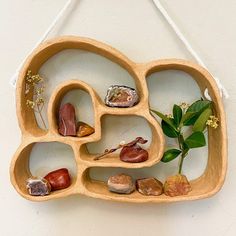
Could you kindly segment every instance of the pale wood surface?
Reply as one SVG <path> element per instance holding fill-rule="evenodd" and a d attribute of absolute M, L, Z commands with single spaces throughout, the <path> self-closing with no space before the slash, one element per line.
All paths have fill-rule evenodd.
<path fill-rule="evenodd" d="M 219 191 L 223 184 L 226 172 L 227 158 L 227 147 L 226 124 L 224 111 L 216 84 L 210 74 L 204 69 L 198 65 L 188 61 L 175 59 L 171 59 L 159 60 L 148 63 L 136 63 L 132 61 L 115 49 L 105 44 L 91 39 L 72 36 L 63 36 L 46 42 L 40 45 L 29 57 L 22 68 L 17 85 L 16 99 L 18 119 L 22 133 L 22 143 L 15 154 L 11 164 L 10 174 L 12 183 L 18 192 L 27 199 L 34 201 L 41 201 L 69 196 L 78 193 L 97 198 L 127 202 L 170 202 L 200 199 L 209 197 Z M 120 195 L 109 192 L 103 182 L 92 180 L 89 175 L 89 168 L 96 167 L 113 167 L 136 168 L 149 167 L 159 162 L 163 154 L 165 146 L 164 136 L 158 123 L 149 112 L 148 90 L 146 82 L 146 77 L 152 73 L 166 70 L 178 70 L 183 71 L 191 75 L 195 80 L 203 92 L 207 87 L 213 100 L 215 109 L 216 116 L 220 118 L 220 125 L 218 129 L 214 130 L 209 130 L 209 135 L 208 140 L 209 144 L 208 162 L 207 167 L 203 175 L 191 182 L 193 190 L 188 195 L 170 198 L 164 195 L 153 197 L 144 196 L 136 192 L 129 195 Z M 48 131 L 44 131 L 38 127 L 33 111 L 26 106 L 25 87 L 25 76 L 28 70 L 31 70 L 33 74 L 38 72 L 41 66 L 52 56 L 65 49 L 79 49 L 92 52 L 98 54 L 107 58 L 118 64 L 128 71 L 133 78 L 138 92 L 141 98 L 139 103 L 135 107 L 125 109 L 106 107 L 94 90 L 87 84 L 78 80 L 69 80 L 59 85 L 54 91 L 50 99 L 47 112 L 49 125 Z M 108 158 L 98 161 L 94 161 L 84 145 L 93 141 L 98 141 L 101 137 L 101 117 L 107 114 L 118 115 L 134 115 L 144 117 L 149 123 L 152 133 L 152 140 L 149 149 L 149 158 L 146 162 L 133 164 L 121 162 L 118 157 Z M 68 188 L 64 190 L 56 191 L 47 196 L 41 197 L 30 196 L 27 192 L 25 182 L 31 175 L 29 168 L 29 161 L 30 153 L 34 143 L 47 142 L 51 142 L 56 141 L 70 145 L 73 149 L 77 167 L 77 176 L 73 180 L 72 185 Z M 61 100 L 66 93 L 73 89 L 80 89 L 85 91 L 91 96 L 94 110 L 95 129 L 95 133 L 88 137 L 83 138 L 69 137 L 63 137 L 58 134 L 56 117 Z"/>

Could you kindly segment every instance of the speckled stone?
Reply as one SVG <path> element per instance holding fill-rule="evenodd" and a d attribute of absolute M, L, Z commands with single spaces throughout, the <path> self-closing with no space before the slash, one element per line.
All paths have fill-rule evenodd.
<path fill-rule="evenodd" d="M 135 189 L 135 186 L 132 177 L 128 175 L 124 174 L 120 174 L 113 176 L 109 177 L 108 182 L 108 187 L 109 191 L 121 194 L 128 194 L 132 193 Z"/>
<path fill-rule="evenodd" d="M 190 184 L 186 176 L 178 174 L 178 175 L 168 177 L 165 182 L 164 185 L 164 191 L 165 195 L 172 197 L 184 195 L 187 195 L 192 189 Z"/>
<path fill-rule="evenodd" d="M 158 180 L 154 178 L 143 178 L 145 179 L 140 179 L 136 180 L 136 185 L 138 192 L 139 192 L 144 195 L 149 196 L 157 196 L 162 194 L 163 192 L 163 184 Z"/>
<path fill-rule="evenodd" d="M 89 125 L 86 123 L 82 122 L 78 122 L 77 125 L 77 136 L 79 137 L 83 137 L 88 136 L 94 133 L 95 132 L 94 128 Z"/>

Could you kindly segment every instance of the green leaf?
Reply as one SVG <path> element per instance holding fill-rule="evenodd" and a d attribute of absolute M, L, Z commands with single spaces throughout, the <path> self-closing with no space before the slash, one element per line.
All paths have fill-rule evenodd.
<path fill-rule="evenodd" d="M 149 109 L 158 116 L 168 124 L 170 125 L 168 126 L 170 126 L 175 130 L 177 131 L 171 120 L 165 115 L 160 112 L 156 111 L 157 110 Z"/>
<path fill-rule="evenodd" d="M 174 122 L 176 125 L 178 127 L 182 118 L 182 111 L 181 107 L 175 104 L 173 107 L 173 112 Z"/>
<path fill-rule="evenodd" d="M 184 124 L 182 125 L 188 126 L 193 125 L 196 121 L 199 115 L 198 113 L 185 113 L 181 122 L 182 123 Z"/>
<path fill-rule="evenodd" d="M 201 132 L 194 132 L 194 133 L 190 135 L 186 140 L 185 138 L 185 143 L 188 147 L 189 148 L 196 148 L 205 146 L 206 144 L 205 138 L 203 133 Z"/>
<path fill-rule="evenodd" d="M 161 160 L 161 161 L 167 163 L 165 162 L 169 162 L 176 158 L 181 152 L 180 150 L 176 149 L 169 149 L 171 150 L 167 150 L 164 154 Z"/>
<path fill-rule="evenodd" d="M 182 124 L 186 126 L 194 125 L 194 124 L 198 118 L 205 109 L 209 108 L 212 102 L 211 101 L 203 100 L 199 100 L 195 102 L 187 109 L 187 110 L 185 114 L 184 114 L 182 118 L 181 123 Z"/>
<path fill-rule="evenodd" d="M 174 128 L 167 123 L 166 123 L 163 119 L 161 123 L 162 129 L 165 135 L 169 137 L 174 138 L 178 137 L 178 133 L 179 134 L 175 129 L 176 128 Z"/>
<path fill-rule="evenodd" d="M 209 107 L 211 105 L 211 101 L 205 100 L 199 100 L 195 102 L 187 109 L 186 113 L 197 113 L 202 111 Z"/>
<path fill-rule="evenodd" d="M 196 121 L 193 127 L 193 131 L 195 132 L 200 131 L 204 131 L 204 130 L 206 127 L 206 123 L 209 118 L 212 114 L 212 112 L 211 108 L 208 108 L 202 112 Z"/>

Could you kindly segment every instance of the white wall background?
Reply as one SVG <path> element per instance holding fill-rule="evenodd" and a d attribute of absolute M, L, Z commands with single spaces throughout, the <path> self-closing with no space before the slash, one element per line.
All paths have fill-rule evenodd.
<path fill-rule="evenodd" d="M 150 204 L 145 205 L 125 204 L 109 202 L 88 198 L 80 195 L 59 200 L 41 203 L 35 203 L 29 202 L 19 196 L 10 184 L 9 175 L 9 165 L 13 154 L 20 143 L 21 135 L 18 127 L 15 109 L 14 90 L 9 84 L 9 80 L 19 63 L 27 54 L 64 4 L 65 0 L 50 1 L 40 0 L 0 0 L 0 34 L 1 38 L 0 51 L 1 76 L 0 85 L 0 129 L 2 133 L 0 139 L 1 143 L 0 180 L 0 236 L 7 236 L 48 235 L 52 236 L 77 235 L 149 235 L 178 236 L 197 235 L 232 236 L 236 235 L 236 182 L 236 159 L 233 151 L 236 140 L 235 132 L 236 98 L 236 45 L 236 2 L 232 0 L 225 1 L 221 0 L 168 0 L 162 1 L 209 67 L 211 71 L 221 79 L 231 96 L 225 103 L 228 125 L 229 149 L 229 163 L 226 181 L 221 191 L 215 196 L 209 199 L 199 201 L 166 205 Z M 150 0 L 129 0 L 125 1 L 111 0 L 79 0 L 68 19 L 55 30 L 54 35 L 71 34 L 90 37 L 103 41 L 115 47 L 137 62 L 143 62 L 155 59 L 172 57 L 192 59 L 165 22 Z M 190 102 L 199 97 L 199 92 L 194 82 L 185 75 L 180 73 L 176 74 L 169 72 L 165 74 L 156 74 L 149 79 L 152 90 L 151 103 L 167 112 L 174 101 L 186 100 Z M 98 73 L 92 72 L 90 65 L 84 63 L 78 70 L 76 63 L 66 69 L 66 73 L 56 67 L 64 60 L 62 55 L 51 60 L 42 68 L 41 73 L 50 78 L 48 96 L 56 83 L 78 74 L 83 80 L 88 81 L 103 95 L 102 84 L 94 83 L 91 76 L 99 75 L 102 79 L 105 74 L 101 68 L 105 65 L 102 59 L 94 58 L 92 69 L 98 69 Z M 206 150 L 199 150 L 192 154 L 195 158 L 187 160 L 185 166 L 185 173 L 193 179 L 204 170 Z M 57 155 L 57 151 L 44 154 L 37 147 L 32 157 L 32 168 L 38 173 L 46 168 L 38 159 L 46 160 L 45 155 Z M 128 75 L 111 65 L 107 72 L 116 72 L 109 82 L 113 83 L 120 79 L 125 82 L 129 83 Z M 76 54 L 72 59 L 89 60 L 89 56 L 80 56 Z M 160 168 L 152 168 L 150 173 L 158 177 Z M 102 173 L 94 169 L 93 175 L 102 177 Z M 180 81 L 173 82 L 169 91 L 170 77 Z M 172 172 L 175 166 L 174 162 L 170 168 L 165 173 Z M 183 87 L 187 83 L 188 87 L 187 91 Z M 52 167 L 54 158 L 48 166 Z M 158 86 L 153 80 L 158 80 Z M 147 174 L 148 170 L 143 171 Z"/>

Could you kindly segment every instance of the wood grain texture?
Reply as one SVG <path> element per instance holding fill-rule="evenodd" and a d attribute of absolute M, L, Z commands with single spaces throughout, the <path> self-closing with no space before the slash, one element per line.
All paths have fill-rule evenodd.
<path fill-rule="evenodd" d="M 17 84 L 16 99 L 18 121 L 22 132 L 22 141 L 12 160 L 10 170 L 11 182 L 20 195 L 29 200 L 36 201 L 42 201 L 65 197 L 74 194 L 83 194 L 87 196 L 108 200 L 139 203 L 146 202 L 171 202 L 200 199 L 210 197 L 219 191 L 223 184 L 225 177 L 227 165 L 227 143 L 226 124 L 224 110 L 217 86 L 213 78 L 205 69 L 198 65 L 188 61 L 173 59 L 159 60 L 148 63 L 136 63 L 132 61 L 115 49 L 105 44 L 91 39 L 72 36 L 63 36 L 43 43 L 28 57 L 20 73 Z M 136 191 L 129 195 L 121 195 L 109 192 L 105 183 L 100 181 L 92 180 L 89 175 L 89 169 L 93 167 L 111 167 L 136 168 L 149 167 L 159 162 L 163 154 L 165 147 L 165 140 L 160 125 L 150 113 L 149 110 L 148 91 L 146 79 L 152 73 L 165 70 L 181 70 L 191 75 L 193 79 L 197 82 L 202 92 L 207 88 L 213 101 L 216 115 L 220 121 L 219 127 L 215 130 L 209 128 L 208 137 L 208 163 L 203 175 L 191 182 L 192 190 L 187 196 L 169 197 L 164 195 L 158 196 L 143 196 Z M 31 109 L 26 106 L 25 85 L 25 77 L 28 70 L 31 70 L 33 74 L 37 73 L 42 65 L 52 56 L 65 49 L 79 49 L 92 52 L 108 58 L 128 71 L 133 78 L 138 92 L 140 96 L 140 101 L 136 106 L 129 108 L 113 108 L 105 106 L 104 103 L 92 88 L 84 82 L 77 80 L 69 80 L 59 85 L 52 94 L 49 102 L 47 114 L 48 116 L 49 126 L 47 131 L 40 129 L 37 124 L 34 113 Z M 149 158 L 146 162 L 140 163 L 126 163 L 119 160 L 117 154 L 99 161 L 94 161 L 93 156 L 88 151 L 86 147 L 86 143 L 97 141 L 101 139 L 101 119 L 106 114 L 119 116 L 126 115 L 135 115 L 145 118 L 150 126 L 152 133 L 152 140 L 149 149 Z M 29 195 L 26 188 L 26 181 L 31 175 L 29 167 L 29 160 L 32 147 L 35 143 L 46 142 L 56 142 L 68 144 L 72 147 L 77 166 L 77 176 L 73 179 L 72 184 L 69 188 L 53 192 L 47 196 L 37 197 Z M 88 93 L 91 97 L 94 109 L 95 133 L 87 137 L 80 138 L 76 137 L 64 137 L 58 134 L 57 119 L 57 115 L 60 103 L 64 95 L 72 89 L 81 89 Z"/>

